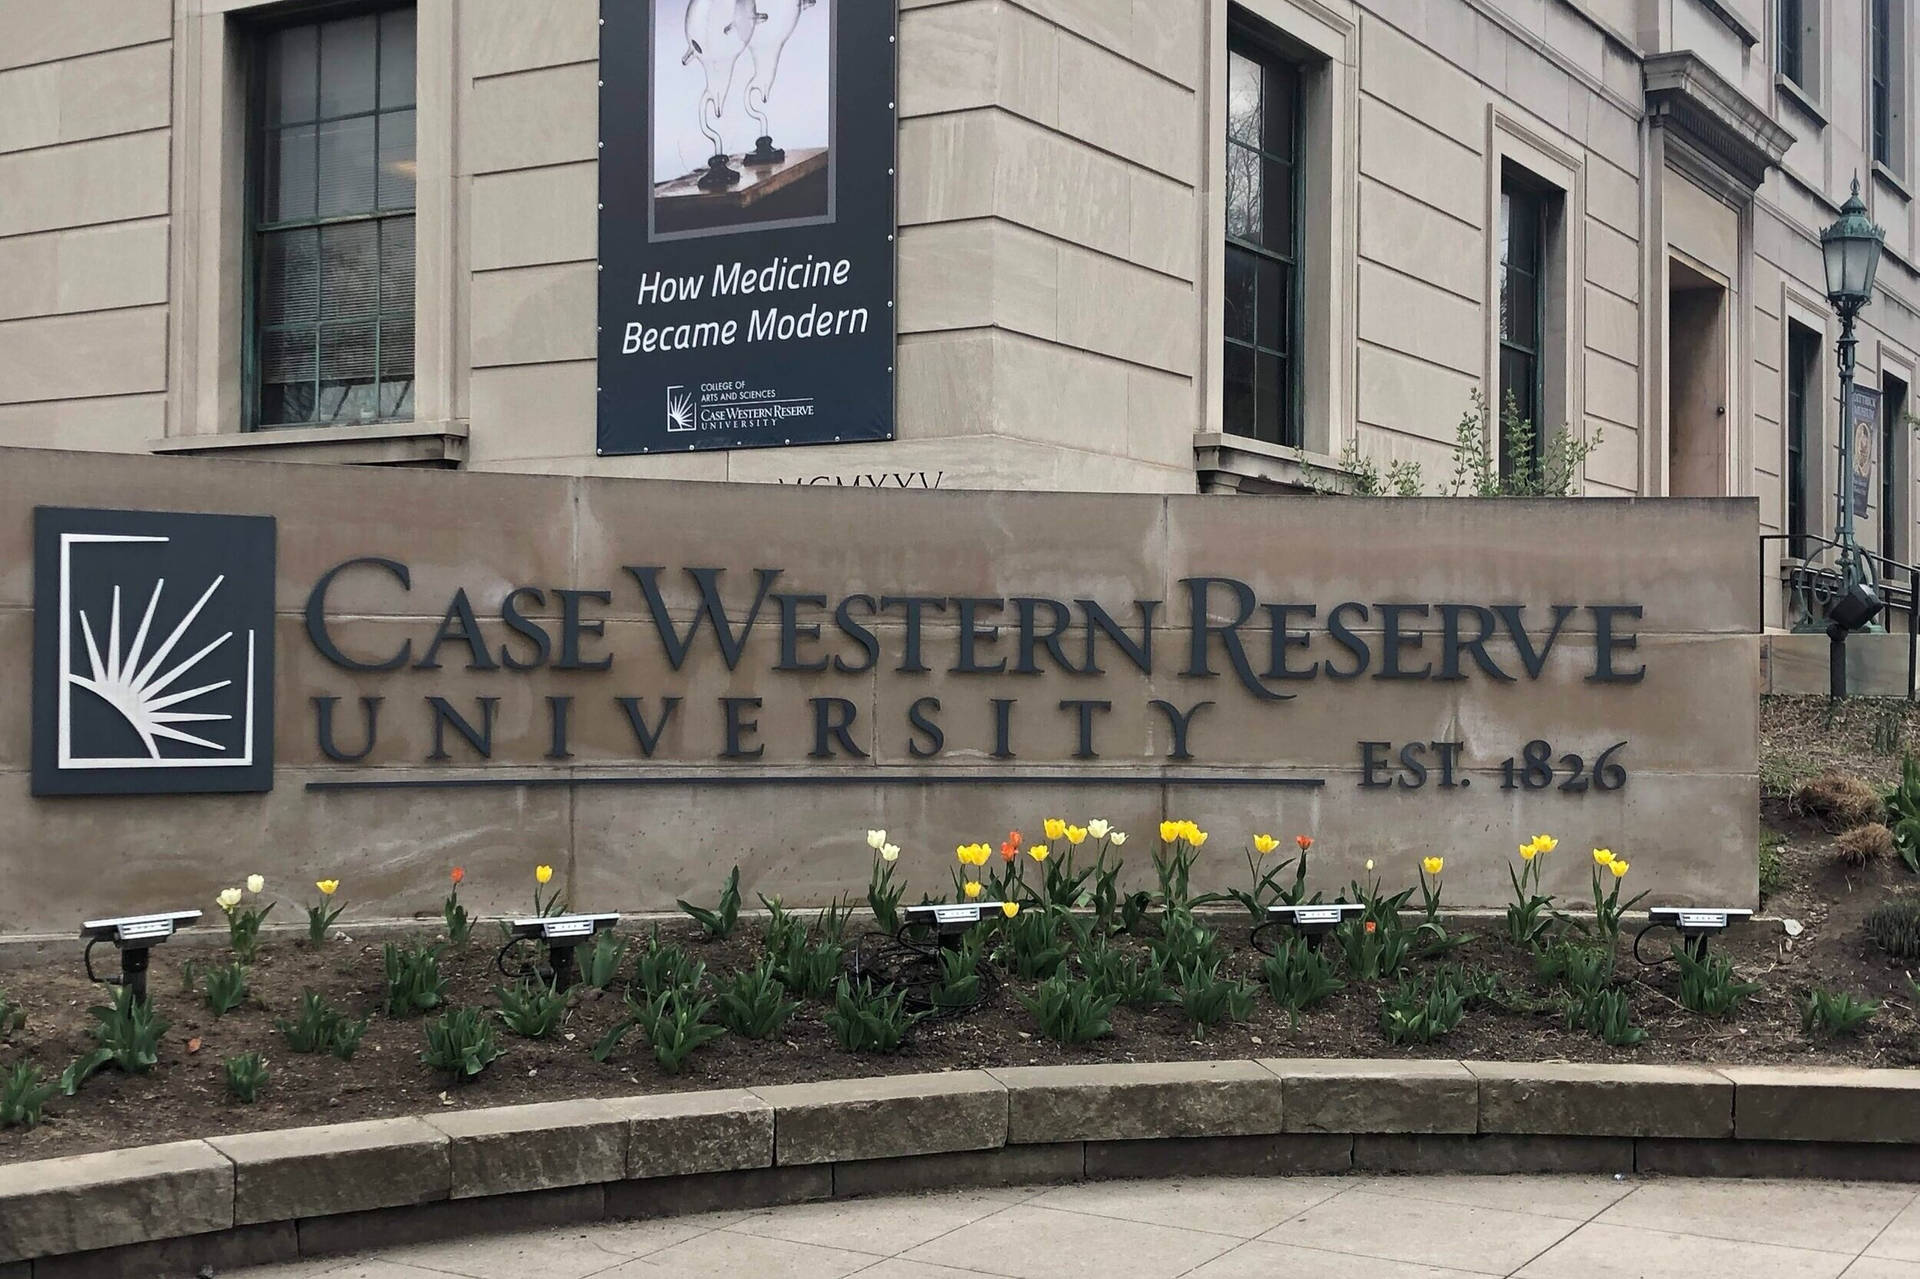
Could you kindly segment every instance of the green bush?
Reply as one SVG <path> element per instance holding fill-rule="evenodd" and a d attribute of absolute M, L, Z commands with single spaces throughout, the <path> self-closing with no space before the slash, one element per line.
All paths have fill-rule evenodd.
<path fill-rule="evenodd" d="M 448 1074 L 455 1084 L 467 1082 L 478 1075 L 503 1054 L 495 1040 L 490 1019 L 475 1007 L 453 1007 L 423 1027 L 427 1046 L 420 1055 L 422 1062 L 431 1068 Z"/>
<path fill-rule="evenodd" d="M 804 932 L 790 935 L 788 951 L 776 960 L 775 974 L 789 991 L 804 999 L 824 999 L 832 992 L 841 972 L 844 950 L 839 943 L 824 939 L 812 943 Z"/>
<path fill-rule="evenodd" d="M 1896 851 L 1910 872 L 1920 872 L 1920 764 L 1911 753 L 1903 753 L 1900 783 L 1884 795 L 1887 823 L 1893 835 Z"/>
<path fill-rule="evenodd" d="M 662 942 L 655 927 L 644 947 L 639 948 L 635 958 L 632 985 L 646 997 L 655 997 L 672 990 L 696 990 L 705 980 L 705 964 L 694 960 L 687 952 L 676 944 Z"/>
<path fill-rule="evenodd" d="M 1337 926 L 1334 935 L 1350 975 L 1360 981 L 1392 979 L 1400 973 L 1408 959 L 1415 930 L 1402 926 L 1396 912 L 1377 917 L 1370 912 L 1362 917 L 1346 919 Z"/>
<path fill-rule="evenodd" d="M 205 1000 L 216 1018 L 240 1006 L 248 994 L 247 974 L 245 967 L 237 962 L 206 971 L 204 982 Z"/>
<path fill-rule="evenodd" d="M 61 1090 L 59 1082 L 43 1080 L 39 1068 L 26 1062 L 16 1064 L 0 1086 L 0 1128 L 16 1126 L 32 1128 L 40 1122 L 45 1103 Z"/>
<path fill-rule="evenodd" d="M 1832 1039 L 1855 1035 L 1878 1012 L 1880 1005 L 1875 1001 L 1858 999 L 1849 993 L 1812 988 L 1801 1002 L 1803 1032 L 1814 1039 Z"/>
<path fill-rule="evenodd" d="M 1564 997 L 1563 1017 L 1568 1029 L 1580 1029 L 1595 1034 L 1608 1044 L 1617 1047 L 1630 1047 L 1642 1042 L 1647 1035 L 1644 1029 L 1633 1025 L 1630 1002 L 1625 991 L 1611 986 L 1589 989 L 1574 989 Z"/>
<path fill-rule="evenodd" d="M 735 865 L 724 883 L 716 909 L 710 910 L 691 904 L 683 899 L 676 902 L 679 908 L 698 922 L 709 940 L 725 940 L 730 937 L 738 921 L 741 899 L 739 884 L 740 874 L 739 866 Z"/>
<path fill-rule="evenodd" d="M 329 1005 L 322 995 L 309 988 L 303 991 L 293 1020 L 276 1019 L 275 1025 L 287 1042 L 290 1051 L 298 1053 L 329 1053 L 341 1060 L 349 1060 L 354 1054 L 368 1025 L 368 1018 L 352 1021 Z"/>
<path fill-rule="evenodd" d="M 1612 946 L 1591 944 L 1577 940 L 1561 939 L 1542 946 L 1535 951 L 1534 964 L 1536 977 L 1544 984 L 1563 986 L 1576 993 L 1587 994 L 1604 988 L 1612 982 L 1615 968 L 1615 955 Z"/>
<path fill-rule="evenodd" d="M 929 1002 L 937 1009 L 963 1009 L 973 1006 L 980 998 L 981 984 L 979 969 L 983 939 L 979 929 L 970 929 L 957 946 L 942 948 L 938 955 L 939 974 L 930 991 Z"/>
<path fill-rule="evenodd" d="M 534 1039 L 547 1039 L 557 1030 L 564 1016 L 567 998 L 554 982 L 542 982 L 533 978 L 524 978 L 515 984 L 494 986 L 494 993 L 500 1005 L 497 1014 L 503 1024 L 517 1036 Z"/>
<path fill-rule="evenodd" d="M 768 956 L 753 968 L 736 971 L 717 991 L 716 1014 L 721 1025 L 741 1037 L 752 1040 L 769 1040 L 779 1033 L 800 1006 L 797 1002 L 786 998 L 786 989 L 776 976 L 772 957 Z"/>
<path fill-rule="evenodd" d="M 1175 972 L 1176 995 L 1186 1019 L 1193 1026 L 1196 1036 L 1203 1036 L 1207 1030 L 1226 1021 L 1243 1021 L 1250 1016 L 1254 1006 L 1255 988 L 1251 984 L 1220 977 L 1217 961 L 1195 959 Z"/>
<path fill-rule="evenodd" d="M 1334 976 L 1332 963 L 1325 954 L 1302 936 L 1292 935 L 1282 940 L 1273 954 L 1263 961 L 1262 972 L 1269 992 L 1277 1004 L 1288 1010 L 1290 1025 L 1297 1025 L 1298 1014 L 1322 1002 L 1344 988 L 1344 983 Z"/>
<path fill-rule="evenodd" d="M 1464 1019 L 1467 994 L 1442 976 L 1430 974 L 1424 979 L 1405 977 L 1382 995 L 1381 1027 L 1390 1044 L 1430 1044 L 1446 1036 Z"/>
<path fill-rule="evenodd" d="M 109 1064 L 128 1074 L 145 1074 L 157 1064 L 160 1043 L 169 1025 L 158 1013 L 150 1000 L 136 1000 L 129 987 L 115 986 L 112 1005 L 95 1006 L 89 1010 L 97 1024 L 90 1029 L 99 1046 L 91 1053 L 74 1062 L 60 1078 L 63 1095 L 73 1096 L 92 1073 Z"/>
<path fill-rule="evenodd" d="M 382 949 L 385 987 L 384 1008 L 388 1016 L 398 1018 L 428 1011 L 441 1005 L 445 999 L 446 981 L 439 971 L 439 946 L 403 947 L 388 941 Z"/>
<path fill-rule="evenodd" d="M 1673 957 L 1679 971 L 1679 1002 L 1689 1010 L 1717 1017 L 1728 1016 L 1747 998 L 1763 989 L 1761 983 L 1736 980 L 1731 962 L 1723 957 L 1712 955 L 1697 958 L 1684 946 L 1674 948 Z"/>
<path fill-rule="evenodd" d="M 1088 982 L 1099 992 L 1116 996 L 1120 1004 L 1137 1009 L 1151 1008 L 1175 997 L 1166 981 L 1164 971 L 1156 959 L 1125 952 L 1102 942 L 1081 953 L 1079 960 L 1082 972 Z"/>
<path fill-rule="evenodd" d="M 911 1030 L 924 1014 L 909 1014 L 904 1007 L 906 991 L 876 986 L 864 978 L 852 983 L 841 977 L 835 988 L 835 1005 L 825 1014 L 825 1019 L 838 1044 L 846 1051 L 891 1054 L 899 1051 Z"/>
<path fill-rule="evenodd" d="M 1220 956 L 1217 933 L 1198 922 L 1189 910 L 1181 906 L 1173 906 L 1164 911 L 1160 923 L 1160 936 L 1151 943 L 1149 948 L 1155 963 L 1163 973 L 1173 974 L 1197 964 L 1204 965 L 1215 962 Z"/>
<path fill-rule="evenodd" d="M 724 1027 L 707 1020 L 716 1002 L 711 998 L 700 998 L 694 990 L 677 989 L 647 1000 L 638 1007 L 635 1019 L 645 1035 L 657 1063 L 669 1074 L 677 1074 L 694 1050 L 725 1033 Z"/>
<path fill-rule="evenodd" d="M 1876 905 L 1863 919 L 1863 928 L 1868 938 L 1885 953 L 1896 958 L 1909 961 L 1920 959 L 1920 893 L 1901 893 L 1893 896 Z"/>
<path fill-rule="evenodd" d="M 4 991 L 0 989 L 0 1042 L 4 1042 L 12 1033 L 24 1027 L 26 1020 L 25 1011 L 16 1003 L 9 1000 Z"/>
<path fill-rule="evenodd" d="M 1069 979 L 1063 972 L 1057 972 L 1037 986 L 1032 997 L 1022 996 L 1020 1001 L 1036 1021 L 1043 1036 L 1064 1044 L 1079 1044 L 1105 1037 L 1113 1032 L 1109 1016 L 1119 1001 L 1118 994 L 1101 991 L 1085 979 Z"/>
<path fill-rule="evenodd" d="M 265 1061 L 257 1051 L 225 1058 L 222 1063 L 227 1093 L 243 1104 L 253 1104 L 260 1090 L 267 1083 L 269 1075 Z"/>

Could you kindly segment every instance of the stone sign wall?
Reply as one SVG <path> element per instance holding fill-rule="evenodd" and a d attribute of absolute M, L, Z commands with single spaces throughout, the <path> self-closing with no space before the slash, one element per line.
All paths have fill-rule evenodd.
<path fill-rule="evenodd" d="M 675 896 L 709 895 L 736 861 L 749 888 L 812 905 L 865 885 L 868 827 L 892 831 L 912 895 L 950 892 L 954 845 L 1037 831 L 1043 816 L 1105 817 L 1133 835 L 1125 851 L 1143 874 L 1162 817 L 1189 817 L 1213 833 L 1201 860 L 1208 888 L 1246 875 L 1241 849 L 1254 831 L 1314 836 L 1312 883 L 1333 893 L 1372 860 L 1389 886 L 1411 883 L 1417 856 L 1443 854 L 1450 904 L 1499 906 L 1515 844 L 1543 830 L 1563 841 L 1546 887 L 1583 894 L 1591 845 L 1621 852 L 1654 898 L 1751 905 L 1756 894 L 1756 505 L 1750 500 L 1568 502 L 1223 498 L 757 487 L 148 459 L 0 450 L 0 817 L 6 828 L 0 931 L 65 932 L 83 913 L 207 904 L 215 890 L 257 870 L 287 899 L 332 876 L 357 915 L 435 912 L 451 866 L 464 866 L 469 903 L 499 911 L 530 903 L 534 863 L 554 864 L 582 909 L 670 908 Z M 128 511 L 270 517 L 277 550 L 268 582 L 240 554 L 132 560 L 122 542 L 174 527 Z M 272 597 L 271 636 L 202 617 L 252 590 Z M 265 792 L 205 783 L 245 750 L 272 769 Z M 98 747 L 50 750 L 61 729 Z M 265 662 L 258 698 L 237 696 Z"/>

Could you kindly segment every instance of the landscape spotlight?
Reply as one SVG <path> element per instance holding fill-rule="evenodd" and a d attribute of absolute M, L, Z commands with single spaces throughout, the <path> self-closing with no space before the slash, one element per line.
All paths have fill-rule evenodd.
<path fill-rule="evenodd" d="M 598 933 L 612 928 L 621 919 L 617 913 L 559 915 L 512 920 L 509 946 L 519 940 L 535 940 L 545 942 L 554 986 L 563 990 L 572 988 L 577 971 L 574 950 Z"/>
<path fill-rule="evenodd" d="M 961 938 L 989 912 L 1002 912 L 1002 902 L 981 900 L 952 904 L 928 904 L 902 907 L 903 932 L 908 928 L 932 928 L 941 945 L 949 948 L 957 946 Z"/>
<path fill-rule="evenodd" d="M 198 922 L 203 916 L 198 909 L 147 915 L 84 921 L 80 930 L 80 939 L 88 943 L 82 957 L 86 972 L 92 982 L 121 985 L 129 989 L 136 1002 L 145 1002 L 151 949 L 171 937 L 177 929 Z M 120 951 L 121 973 L 118 979 L 98 976 L 92 968 L 91 953 L 94 947 L 104 942 L 112 942 Z"/>
<path fill-rule="evenodd" d="M 1365 903 L 1334 902 L 1291 905 L 1268 905 L 1266 923 L 1255 930 L 1256 934 L 1274 926 L 1286 927 L 1305 938 L 1310 949 L 1318 949 L 1321 939 L 1332 932 L 1346 919 L 1359 917 L 1366 910 Z"/>
<path fill-rule="evenodd" d="M 1734 923 L 1744 922 L 1751 918 L 1753 911 L 1745 908 L 1656 907 L 1648 909 L 1649 923 L 1640 935 L 1657 927 L 1669 927 L 1678 932 L 1688 953 L 1696 960 L 1705 959 L 1709 937 L 1724 931 Z M 1637 958 L 1639 937 L 1634 940 Z"/>

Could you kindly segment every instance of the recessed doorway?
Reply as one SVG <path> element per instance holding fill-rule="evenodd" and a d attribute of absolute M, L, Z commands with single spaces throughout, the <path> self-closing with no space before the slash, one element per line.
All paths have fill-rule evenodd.
<path fill-rule="evenodd" d="M 1731 416 L 1728 406 L 1728 291 L 1724 284 L 1675 257 L 1669 260 L 1668 313 L 1668 493 L 1672 496 L 1725 496 L 1731 492 Z"/>

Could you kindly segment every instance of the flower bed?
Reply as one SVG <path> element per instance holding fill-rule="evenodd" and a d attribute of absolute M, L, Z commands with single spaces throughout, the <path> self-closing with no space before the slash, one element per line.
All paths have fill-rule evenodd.
<path fill-rule="evenodd" d="M 284 916 L 262 881 L 218 892 L 228 945 L 174 943 L 157 953 L 148 1008 L 89 985 L 72 960 L 0 973 L 0 984 L 25 1020 L 0 1014 L 0 1085 L 11 1085 L 15 1121 L 65 1071 L 73 1096 L 55 1086 L 38 1124 L 0 1132 L 0 1159 L 18 1159 L 221 1133 L 508 1103 L 972 1068 L 1156 1060 L 1374 1056 L 1644 1062 L 1903 1064 L 1913 1059 L 1913 1024 L 1899 975 L 1850 936 L 1822 952 L 1808 941 L 1783 973 L 1775 928 L 1756 924 L 1714 944 L 1726 970 L 1634 961 L 1629 863 L 1604 849 L 1587 851 L 1594 899 L 1573 913 L 1538 889 L 1543 861 L 1577 855 L 1543 834 L 1517 849 L 1506 916 L 1465 922 L 1446 914 L 1444 858 L 1407 867 L 1411 888 L 1314 883 L 1311 838 L 1256 834 L 1247 842 L 1244 884 L 1210 901 L 1187 888 L 1196 858 L 1220 855 L 1219 843 L 1192 822 L 1168 822 L 1134 842 L 1104 823 L 1048 820 L 1036 834 L 958 846 L 948 901 L 983 904 L 984 921 L 945 947 L 896 939 L 903 903 L 921 895 L 887 832 L 868 832 L 875 867 L 866 902 L 816 915 L 745 913 L 736 873 L 717 895 L 656 926 L 629 925 L 579 950 L 579 985 L 553 984 L 535 947 L 505 946 L 499 927 L 466 914 L 455 869 L 442 918 L 376 944 L 356 936 L 346 885 L 323 879 L 310 891 L 305 929 L 275 931 Z M 1317 949 L 1276 929 L 1250 936 L 1269 903 L 1318 897 L 1359 903 L 1362 910 Z M 535 913 L 564 910 L 564 885 L 544 866 L 531 874 Z M 1124 889 L 1120 850 L 1147 844 L 1153 888 Z"/>

